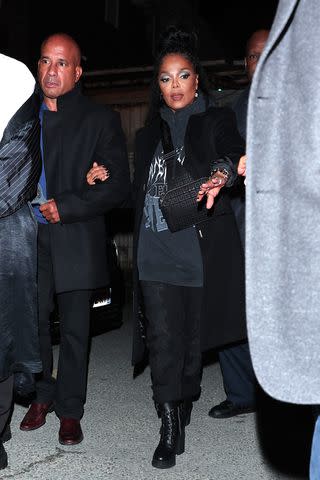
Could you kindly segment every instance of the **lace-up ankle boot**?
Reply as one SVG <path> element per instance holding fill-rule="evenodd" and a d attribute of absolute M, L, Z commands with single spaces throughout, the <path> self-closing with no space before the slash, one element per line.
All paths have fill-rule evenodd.
<path fill-rule="evenodd" d="M 185 438 L 184 427 L 178 402 L 167 402 L 158 405 L 161 413 L 160 441 L 154 453 L 152 461 L 152 465 L 157 468 L 166 469 L 174 466 L 176 462 L 176 455 L 184 454 L 184 446 Z"/>

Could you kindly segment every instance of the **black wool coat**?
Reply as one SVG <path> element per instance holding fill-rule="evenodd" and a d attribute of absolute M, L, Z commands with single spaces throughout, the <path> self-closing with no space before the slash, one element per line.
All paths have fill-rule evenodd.
<path fill-rule="evenodd" d="M 244 284 L 244 262 L 239 235 L 228 195 L 222 190 L 215 201 L 212 218 L 196 227 L 201 250 L 204 274 L 203 301 L 201 316 L 201 335 L 202 351 L 242 340 L 246 337 Z M 244 151 L 244 143 L 237 129 L 235 116 L 231 109 L 211 107 L 205 112 L 193 115 L 189 119 L 184 140 L 185 152 L 184 166 L 195 179 L 210 175 L 212 168 L 219 164 L 222 157 L 228 155 L 235 167 Z M 134 267 L 134 304 L 135 320 L 133 338 L 133 350 L 132 363 L 137 364 L 143 360 L 146 351 L 141 320 L 142 309 L 138 277 L 137 260 L 138 239 L 144 204 L 146 187 L 151 162 L 156 148 L 160 140 L 160 119 L 158 118 L 138 132 L 136 139 L 134 189 L 135 203 L 135 222 L 133 251 Z M 232 176 L 236 179 L 236 167 Z"/>
<path fill-rule="evenodd" d="M 55 198 L 61 222 L 56 224 L 49 224 L 54 275 L 57 293 L 83 289 L 95 289 L 106 285 L 109 280 L 107 260 L 107 235 L 105 221 L 105 214 L 115 207 L 120 206 L 127 197 L 130 189 L 130 180 L 125 138 L 121 126 L 119 114 L 107 107 L 93 103 L 81 93 L 80 87 L 76 86 L 73 90 L 57 99 L 57 111 L 44 111 L 42 128 L 43 136 L 43 156 L 47 186 L 47 198 Z M 107 181 L 91 186 L 87 184 L 86 175 L 95 162 L 105 165 L 111 174 Z"/>

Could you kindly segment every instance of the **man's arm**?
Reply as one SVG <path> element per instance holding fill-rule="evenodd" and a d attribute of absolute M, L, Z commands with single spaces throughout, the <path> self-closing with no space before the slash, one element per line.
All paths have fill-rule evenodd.
<path fill-rule="evenodd" d="M 108 114 L 103 132 L 99 139 L 99 143 L 96 147 L 95 159 L 92 160 L 99 165 L 105 165 L 109 173 L 108 181 L 93 185 L 89 185 L 84 177 L 83 189 L 77 191 L 63 192 L 54 198 L 61 223 L 71 223 L 88 219 L 103 214 L 112 209 L 119 206 L 124 202 L 130 191 L 130 179 L 125 137 L 121 127 L 120 118 L 118 113 L 113 112 L 113 115 Z"/>
<path fill-rule="evenodd" d="M 35 120 L 30 120 L 17 131 L 13 138 L 6 142 L 2 143 L 0 150 L 0 217 L 6 216 L 13 213 L 29 200 L 32 200 L 36 193 L 36 187 L 41 168 L 40 148 L 39 144 L 40 128 L 38 118 L 33 119 Z M 21 108 L 28 107 L 25 103 Z"/>

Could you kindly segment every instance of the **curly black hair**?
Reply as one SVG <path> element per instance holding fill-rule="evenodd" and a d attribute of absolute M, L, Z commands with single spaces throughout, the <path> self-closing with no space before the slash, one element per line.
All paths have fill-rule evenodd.
<path fill-rule="evenodd" d="M 158 82 L 158 78 L 160 67 L 165 56 L 171 54 L 178 54 L 184 56 L 192 65 L 199 80 L 198 87 L 205 95 L 209 96 L 210 94 L 209 82 L 205 72 L 201 64 L 198 54 L 198 34 L 194 31 L 187 31 L 186 29 L 182 29 L 174 25 L 171 25 L 160 35 L 157 49 L 155 57 L 153 76 L 151 84 L 149 111 L 147 116 L 146 123 L 151 122 L 158 114 L 160 108 L 163 103 L 160 93 L 160 88 Z"/>

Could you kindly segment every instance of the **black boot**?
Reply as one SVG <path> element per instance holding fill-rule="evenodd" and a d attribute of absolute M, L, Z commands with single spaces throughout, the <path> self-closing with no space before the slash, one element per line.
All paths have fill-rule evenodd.
<path fill-rule="evenodd" d="M 0 441 L 0 469 L 5 469 L 8 465 L 7 453 L 6 452 L 3 445 L 2 441 Z"/>
<path fill-rule="evenodd" d="M 0 438 L 0 442 L 1 441 L 4 443 L 10 440 L 11 440 L 12 436 L 11 432 L 10 423 L 8 423 L 5 428 Z"/>
<path fill-rule="evenodd" d="M 161 435 L 160 441 L 154 453 L 152 461 L 152 465 L 157 468 L 169 468 L 174 466 L 176 462 L 175 459 L 176 455 L 184 454 L 184 447 L 185 433 L 178 402 L 168 402 L 159 405 L 161 413 L 161 420 L 162 424 L 160 429 Z"/>
<path fill-rule="evenodd" d="M 188 426 L 190 423 L 191 416 L 191 412 L 193 407 L 193 403 L 191 399 L 186 399 L 182 401 L 179 407 L 181 412 L 181 418 L 184 426 Z"/>
<path fill-rule="evenodd" d="M 155 407 L 157 414 L 158 418 L 161 418 L 161 404 L 155 401 L 154 402 Z"/>
<path fill-rule="evenodd" d="M 181 416 L 182 423 L 186 426 L 190 424 L 191 414 L 191 413 L 193 406 L 193 402 L 191 398 L 187 398 L 179 403 L 179 405 Z M 158 402 L 154 402 L 155 408 L 159 419 L 160 417 L 161 419 L 161 406 Z M 161 426 L 160 429 L 159 433 L 161 433 Z"/>
<path fill-rule="evenodd" d="M 161 418 L 161 404 L 157 403 L 159 402 L 154 402 L 155 407 L 157 414 L 158 418 Z M 161 436 L 162 428 L 162 424 L 159 429 L 159 433 Z"/>

